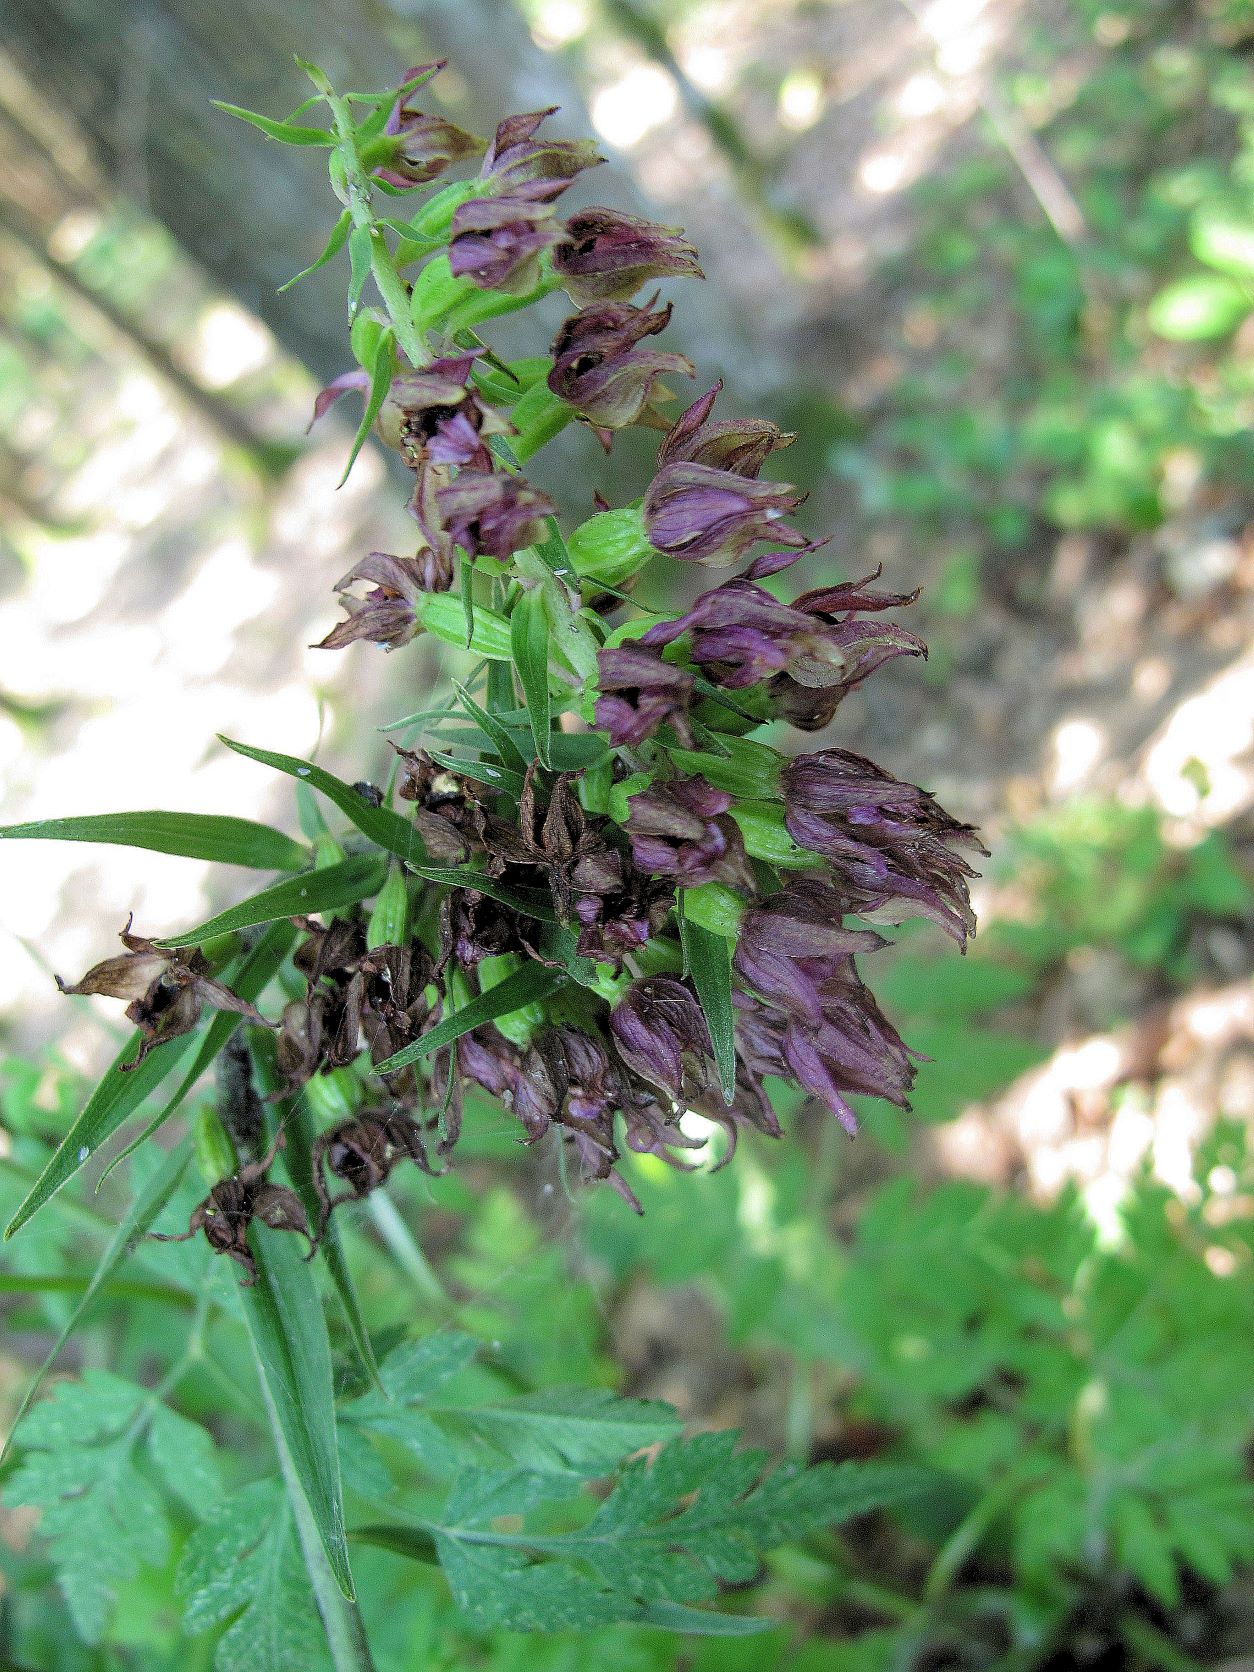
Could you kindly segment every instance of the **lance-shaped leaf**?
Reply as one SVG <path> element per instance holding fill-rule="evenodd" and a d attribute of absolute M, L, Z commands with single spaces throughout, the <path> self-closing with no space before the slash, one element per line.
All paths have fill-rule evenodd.
<path fill-rule="evenodd" d="M 370 384 L 366 403 L 339 486 L 346 481 L 388 395 L 395 366 L 395 350 L 394 335 L 388 328 L 380 333 L 369 364 Z"/>
<path fill-rule="evenodd" d="M 494 763 L 457 757 L 447 752 L 429 749 L 431 758 L 461 776 L 470 778 L 511 795 L 516 799 L 521 796 L 524 786 L 524 776 Z"/>
<path fill-rule="evenodd" d="M 283 880 L 197 926 L 157 942 L 158 946 L 173 947 L 200 944 L 220 935 L 290 917 L 326 911 L 352 905 L 377 892 L 386 875 L 386 861 L 378 854 L 355 855 L 338 863 Z"/>
<path fill-rule="evenodd" d="M 265 870 L 296 871 L 309 864 L 309 851 L 290 837 L 263 824 L 230 816 L 152 810 L 79 816 L 0 826 L 0 840 L 58 840 L 134 847 L 186 857 Z"/>
<path fill-rule="evenodd" d="M 11 1237 L 51 1198 L 142 1103 L 184 1056 L 197 1036 L 195 1032 L 181 1035 L 155 1046 L 136 1064 L 137 1051 L 144 1041 L 138 1030 L 128 1039 L 92 1093 L 84 1108 L 60 1143 L 5 1230 L 5 1239 Z M 230 981 L 230 968 L 222 972 L 223 981 Z"/>
<path fill-rule="evenodd" d="M 543 590 L 537 588 L 521 594 L 510 616 L 512 650 L 529 716 L 538 760 L 547 768 L 550 763 L 551 702 L 549 684 L 550 626 Z"/>
<path fill-rule="evenodd" d="M 351 212 L 345 209 L 337 221 L 322 251 L 313 262 L 279 287 L 279 294 L 283 293 L 330 262 L 345 247 L 352 224 Z"/>
<path fill-rule="evenodd" d="M 323 794 L 365 835 L 383 849 L 408 862 L 420 863 L 427 857 L 421 839 L 416 829 L 406 820 L 388 808 L 375 806 L 353 787 L 322 768 L 296 757 L 252 747 L 223 736 L 219 739 L 236 752 L 295 778 Z"/>
<path fill-rule="evenodd" d="M 137 1194 L 129 1210 L 113 1234 L 77 1304 L 26 1390 L 0 1453 L 1 1463 L 11 1446 L 14 1432 L 36 1396 L 46 1375 L 102 1288 L 133 1250 L 177 1188 L 191 1158 L 191 1147 L 185 1143 L 166 1156 L 144 1188 Z"/>
<path fill-rule="evenodd" d="M 335 144 L 335 137 L 327 131 L 272 119 L 258 113 L 222 101 L 212 100 L 213 106 L 224 113 L 252 125 L 268 137 L 285 144 L 309 146 L 331 146 Z"/>
<path fill-rule="evenodd" d="M 547 996 L 565 982 L 565 973 L 538 963 L 530 963 L 484 993 L 479 995 L 423 1036 L 376 1066 L 376 1073 L 384 1075 L 392 1073 L 440 1049 L 484 1023 L 522 1008 Z"/>
<path fill-rule="evenodd" d="M 488 738 L 498 754 L 503 765 L 521 774 L 525 774 L 528 762 L 514 737 L 500 719 L 480 706 L 463 686 L 455 682 L 454 687 L 460 704 Z"/>
<path fill-rule="evenodd" d="M 249 1240 L 259 1276 L 253 1286 L 239 1288 L 240 1303 L 270 1404 L 332 1572 L 345 1598 L 354 1595 L 345 1532 L 334 1401 L 331 1355 L 322 1303 L 312 1269 L 290 1239 L 253 1226 Z"/>
<path fill-rule="evenodd" d="M 486 873 L 468 866 L 451 867 L 421 866 L 413 868 L 416 875 L 426 880 L 440 885 L 457 888 L 469 888 L 542 922 L 556 922 L 551 896 L 529 889 L 511 887 Z"/>
<path fill-rule="evenodd" d="M 734 1012 L 732 1001 L 732 947 L 727 938 L 700 926 L 685 916 L 681 905 L 677 913 L 685 962 L 691 976 L 707 1022 L 725 1102 L 730 1106 L 735 1096 L 736 1066 Z"/>

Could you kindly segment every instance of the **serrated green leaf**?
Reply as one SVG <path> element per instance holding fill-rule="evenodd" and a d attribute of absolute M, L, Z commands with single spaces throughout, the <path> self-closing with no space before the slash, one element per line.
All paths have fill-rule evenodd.
<path fill-rule="evenodd" d="M 236 752 L 295 778 L 324 795 L 365 835 L 383 849 L 408 862 L 421 863 L 425 858 L 425 850 L 417 830 L 404 818 L 387 808 L 374 806 L 354 788 L 320 767 L 296 757 L 257 748 L 220 736 L 220 741 Z"/>
<path fill-rule="evenodd" d="M 557 989 L 566 980 L 564 972 L 536 963 L 531 963 L 474 999 L 420 1038 L 376 1066 L 375 1072 L 382 1075 L 390 1074 L 442 1048 L 476 1027 L 541 999 Z"/>
<path fill-rule="evenodd" d="M 24 1394 L 0 1453 L 1 1463 L 11 1447 L 16 1430 L 35 1398 L 48 1372 L 102 1288 L 131 1253 L 177 1188 L 191 1158 L 190 1146 L 183 1144 L 165 1158 L 145 1187 L 138 1194 L 104 1250 L 88 1285 Z"/>
<path fill-rule="evenodd" d="M 312 1269 L 296 1245 L 297 1238 L 253 1226 L 249 1238 L 258 1273 L 256 1284 L 238 1289 L 240 1304 L 272 1408 L 335 1581 L 347 1599 L 354 1595 L 346 1542 L 336 1427 L 331 1354 L 321 1300 Z"/>
<path fill-rule="evenodd" d="M 233 1494 L 188 1539 L 179 1564 L 175 1585 L 184 1602 L 184 1628 L 194 1636 L 231 1621 L 216 1649 L 214 1664 L 219 1672 L 307 1672 L 326 1664 L 325 1642 L 303 1568 L 289 1510 L 278 1482 L 258 1481 Z"/>
<path fill-rule="evenodd" d="M 521 594 L 510 616 L 511 646 L 530 721 L 538 760 L 547 768 L 550 764 L 551 701 L 549 684 L 550 624 L 543 591 L 538 588 Z"/>
<path fill-rule="evenodd" d="M 590 1477 L 609 1473 L 629 1454 L 676 1436 L 682 1424 L 672 1407 L 656 1402 L 620 1398 L 607 1389 L 559 1387 L 494 1403 L 453 1408 L 429 1407 L 431 1413 L 451 1435 L 469 1434 L 485 1442 L 519 1468 L 538 1473 L 568 1471 Z"/>
<path fill-rule="evenodd" d="M 252 125 L 268 137 L 285 144 L 308 146 L 332 146 L 335 142 L 334 136 L 327 131 L 293 124 L 268 118 L 260 114 L 222 101 L 212 100 L 210 104 L 222 112 Z"/>
<path fill-rule="evenodd" d="M 326 244 L 321 252 L 310 265 L 296 274 L 277 289 L 278 293 L 283 294 L 303 279 L 313 274 L 334 259 L 346 245 L 352 224 L 351 212 L 346 209 L 342 213 L 334 226 Z"/>
<path fill-rule="evenodd" d="M 726 937 L 701 927 L 684 916 L 682 906 L 677 913 L 686 966 L 692 978 L 709 1030 L 725 1102 L 730 1105 L 734 1099 L 736 1076 L 734 1010 L 732 999 L 732 948 Z"/>
<path fill-rule="evenodd" d="M 154 810 L 68 817 L 0 827 L 0 840 L 57 840 L 135 847 L 174 855 L 265 870 L 298 871 L 309 863 L 309 852 L 297 841 L 267 826 L 232 816 Z"/>
<path fill-rule="evenodd" d="M 159 1407 L 151 1392 L 104 1371 L 89 1368 L 78 1382 L 63 1382 L 27 1416 L 19 1439 L 24 1453 L 6 1488 L 5 1501 L 41 1509 L 40 1533 L 48 1544 L 75 1627 L 87 1642 L 98 1642 L 104 1633 L 117 1591 L 145 1566 L 160 1566 L 168 1556 L 170 1528 L 164 1499 L 136 1460 L 137 1446 L 154 1421 Z M 209 1436 L 190 1442 L 171 1414 L 153 1458 L 161 1471 L 172 1459 L 171 1447 L 181 1451 L 184 1466 L 191 1457 L 197 1477 L 216 1484 L 216 1473 L 206 1448 Z"/>
<path fill-rule="evenodd" d="M 814 1530 L 914 1496 L 930 1482 L 924 1471 L 885 1465 L 821 1465 L 803 1471 L 787 1465 L 763 1476 L 763 1454 L 738 1451 L 736 1434 L 714 1433 L 670 1442 L 652 1459 L 628 1463 L 615 1487 L 585 1526 L 566 1532 L 500 1530 L 503 1515 L 522 1516 L 561 1488 L 534 1474 L 463 1471 L 438 1522 L 427 1523 L 455 1598 L 474 1625 L 520 1630 L 545 1630 L 639 1619 L 662 1604 L 690 1605 L 714 1600 L 722 1583 L 741 1583 L 754 1576 L 763 1553 Z"/>
<path fill-rule="evenodd" d="M 380 855 L 369 854 L 355 856 L 321 869 L 308 871 L 267 888 L 190 930 L 158 940 L 158 946 L 175 947 L 200 944 L 224 934 L 275 921 L 354 905 L 378 891 L 386 877 L 386 860 Z"/>

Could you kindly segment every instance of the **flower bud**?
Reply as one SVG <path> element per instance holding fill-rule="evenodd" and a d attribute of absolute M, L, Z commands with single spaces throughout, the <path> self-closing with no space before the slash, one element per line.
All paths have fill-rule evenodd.
<path fill-rule="evenodd" d="M 637 508 L 601 512 L 578 526 L 568 538 L 568 553 L 573 567 L 580 577 L 617 587 L 632 577 L 657 554 L 645 535 L 641 511 Z"/>
<path fill-rule="evenodd" d="M 736 938 L 748 905 L 743 896 L 719 882 L 707 882 L 695 888 L 685 889 L 683 899 L 683 916 L 702 928 L 731 940 Z"/>

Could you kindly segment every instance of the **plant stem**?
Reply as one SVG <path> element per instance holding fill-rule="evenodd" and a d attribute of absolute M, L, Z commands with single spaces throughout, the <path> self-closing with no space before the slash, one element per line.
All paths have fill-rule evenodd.
<path fill-rule="evenodd" d="M 254 1343 L 259 1383 L 309 1579 L 336 1672 L 376 1672 L 358 1606 L 344 1596 L 327 1560 L 313 1515 L 294 1466 L 262 1364 Z"/>
<path fill-rule="evenodd" d="M 324 95 L 332 113 L 336 135 L 339 140 L 338 155 L 344 170 L 346 203 L 356 228 L 366 229 L 370 235 L 372 272 L 397 342 L 415 367 L 428 364 L 430 357 L 411 316 L 408 292 L 395 267 L 383 229 L 374 218 L 370 183 L 358 150 L 354 123 L 346 99 L 328 90 Z"/>

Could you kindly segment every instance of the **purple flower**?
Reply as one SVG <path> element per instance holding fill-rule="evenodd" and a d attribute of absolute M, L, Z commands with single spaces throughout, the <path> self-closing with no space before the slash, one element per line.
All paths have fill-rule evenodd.
<path fill-rule="evenodd" d="M 624 303 L 606 303 L 584 309 L 564 323 L 553 345 L 554 366 L 547 380 L 552 392 L 575 407 L 592 425 L 609 431 L 633 424 L 654 396 L 660 378 L 667 373 L 692 376 L 695 369 L 685 356 L 636 346 L 645 338 L 660 333 L 671 320 L 671 305 L 652 313 L 651 303 L 639 308 Z"/>
<path fill-rule="evenodd" d="M 435 179 L 453 162 L 469 156 L 479 156 L 486 150 L 484 141 L 465 132 L 446 120 L 421 112 L 398 97 L 383 132 L 395 139 L 394 147 L 386 162 L 373 171 L 384 180 L 397 187 L 423 184 Z M 428 79 L 445 66 L 443 61 L 407 70 L 404 79 L 406 84 L 425 72 Z"/>
<path fill-rule="evenodd" d="M 794 879 L 781 892 L 746 913 L 734 957 L 735 972 L 749 992 L 737 995 L 737 1040 L 740 1053 L 754 1079 L 768 1073 L 791 1079 L 826 1102 L 849 1132 L 856 1129 L 856 1120 L 845 1099 L 851 1091 L 880 1096 L 904 1107 L 915 1073 L 910 1054 L 855 971 L 853 954 L 884 944 L 874 932 L 843 929 L 842 916 L 850 907 L 829 885 L 814 878 Z"/>
<path fill-rule="evenodd" d="M 826 857 L 850 909 L 876 922 L 897 923 L 915 915 L 931 918 L 963 945 L 976 928 L 966 880 L 976 874 L 954 849 L 984 850 L 973 827 L 956 822 L 925 790 L 899 780 L 864 758 L 838 748 L 794 758 L 784 769 L 785 823 L 798 844 Z"/>
<path fill-rule="evenodd" d="M 544 182 L 539 182 L 540 197 L 526 187 L 496 197 L 472 199 L 458 206 L 453 216 L 449 249 L 450 269 L 454 277 L 468 277 L 482 289 L 494 289 L 521 295 L 534 289 L 540 278 L 540 256 L 561 235 L 551 204 L 543 199 Z"/>
<path fill-rule="evenodd" d="M 604 161 L 592 140 L 535 139 L 535 135 L 541 124 L 559 108 L 554 106 L 535 112 L 513 115 L 500 123 L 482 164 L 481 177 L 499 182 L 505 192 L 512 193 L 521 188 L 536 188 L 536 194 L 554 198 L 581 172 Z"/>
<path fill-rule="evenodd" d="M 381 552 L 372 552 L 337 582 L 334 589 L 348 615 L 316 647 L 338 649 L 359 640 L 380 644 L 390 651 L 411 641 L 419 630 L 416 611 L 419 598 L 426 592 L 446 590 L 452 583 L 452 569 L 439 564 L 433 551 L 426 549 L 413 558 L 404 558 Z M 359 582 L 373 583 L 363 598 L 352 594 L 349 589 Z"/>
<path fill-rule="evenodd" d="M 859 620 L 858 611 L 885 609 L 914 601 L 913 596 L 864 592 L 865 580 L 805 594 L 789 607 L 749 581 L 738 578 L 702 595 L 684 616 L 649 629 L 642 642 L 651 646 L 666 646 L 687 632 L 691 637 L 691 658 L 711 680 L 728 689 L 743 688 L 773 677 L 771 689 L 787 719 L 817 713 L 822 704 L 829 720 L 842 696 L 894 655 L 927 653 L 921 639 L 897 626 Z"/>
<path fill-rule="evenodd" d="M 825 1005 L 825 985 L 855 951 L 876 949 L 885 943 L 874 931 L 845 929 L 842 918 L 852 908 L 830 885 L 814 878 L 792 878 L 783 890 L 747 911 L 743 919 L 734 955 L 734 967 L 742 982 L 769 1004 L 813 1026 L 822 1023 Z"/>
<path fill-rule="evenodd" d="M 721 378 L 715 385 L 681 414 L 660 446 L 657 458 L 659 466 L 683 462 L 705 466 L 755 479 L 769 454 L 791 444 L 796 437 L 767 420 L 710 420 L 710 413 L 723 386 Z"/>
<path fill-rule="evenodd" d="M 387 404 L 399 414 L 401 444 L 411 465 L 425 460 L 437 465 L 461 467 L 470 464 L 490 470 L 492 461 L 484 437 L 507 432 L 512 428 L 495 410 L 483 402 L 470 381 L 471 368 L 477 356 L 473 351 L 439 359 L 418 371 L 404 371 L 392 381 Z"/>
<path fill-rule="evenodd" d="M 679 1103 L 686 1105 L 706 1090 L 711 1079 L 712 1051 L 708 1027 L 700 1005 L 688 987 L 675 977 L 659 975 L 633 982 L 610 1015 L 610 1028 L 620 1056 L 629 1069 L 663 1090 Z"/>
<path fill-rule="evenodd" d="M 598 652 L 598 684 L 601 692 L 596 701 L 594 714 L 597 727 L 607 732 L 614 747 L 636 747 L 656 733 L 661 726 L 670 724 L 683 747 L 692 748 L 692 735 L 687 716 L 694 688 L 693 674 L 663 661 L 661 655 L 634 642 Z"/>
<path fill-rule="evenodd" d="M 851 958 L 829 973 L 825 986 L 825 1010 L 819 1022 L 806 1021 L 743 994 L 735 994 L 737 1046 L 751 1084 L 760 1084 L 761 1075 L 773 1075 L 794 1081 L 812 1095 L 824 1101 L 849 1133 L 857 1131 L 857 1120 L 846 1099 L 854 1093 L 879 1097 L 906 1109 L 916 1071 L 911 1053 L 858 976 Z"/>
<path fill-rule="evenodd" d="M 690 276 L 703 277 L 694 248 L 683 238 L 681 229 L 664 227 L 647 220 L 596 205 L 573 215 L 566 220 L 563 237 L 554 250 L 553 267 L 573 301 L 580 306 L 596 301 L 626 301 L 646 282 L 667 277 Z"/>
<path fill-rule="evenodd" d="M 505 560 L 514 552 L 544 537 L 544 518 L 554 512 L 552 502 L 518 475 L 463 467 L 452 482 L 435 490 L 435 499 L 441 524 L 451 541 L 472 556 L 482 554 Z"/>
<path fill-rule="evenodd" d="M 314 409 L 306 434 L 342 396 L 351 391 L 356 390 L 364 394 L 368 391 L 370 381 L 369 374 L 360 368 L 354 368 L 338 376 L 320 390 L 315 400 Z"/>
<path fill-rule="evenodd" d="M 656 784 L 630 797 L 626 827 L 637 867 L 653 875 L 675 877 L 682 885 L 694 887 L 712 880 L 752 892 L 754 880 L 738 825 L 727 813 L 734 798 L 697 777 Z"/>
<path fill-rule="evenodd" d="M 792 440 L 767 421 L 707 421 L 720 385 L 716 386 L 680 416 L 658 452 L 659 468 L 643 500 L 644 527 L 653 547 L 679 559 L 719 566 L 735 562 L 756 542 L 770 540 L 784 547 L 801 548 L 807 544 L 804 534 L 780 520 L 804 500 L 789 485 L 755 480 L 768 454 Z"/>

